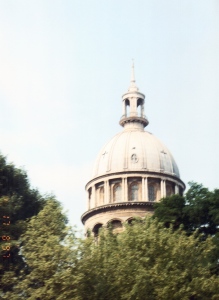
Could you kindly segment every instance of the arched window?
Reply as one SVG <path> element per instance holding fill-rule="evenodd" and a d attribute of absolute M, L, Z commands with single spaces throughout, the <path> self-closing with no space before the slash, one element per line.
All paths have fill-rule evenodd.
<path fill-rule="evenodd" d="M 133 183 L 130 188 L 130 201 L 138 201 L 138 185 L 137 183 Z"/>
<path fill-rule="evenodd" d="M 155 201 L 156 197 L 155 196 L 155 189 L 154 185 L 149 185 L 148 191 L 148 195 L 149 201 Z"/>
<path fill-rule="evenodd" d="M 113 195 L 114 197 L 113 196 L 114 202 L 121 202 L 121 186 L 122 185 L 118 184 L 116 186 L 115 184 L 113 191 Z"/>
<path fill-rule="evenodd" d="M 101 227 L 102 229 L 103 224 L 99 223 L 95 225 L 92 231 L 94 235 L 94 237 L 97 237 L 99 235 L 99 231 Z"/>
<path fill-rule="evenodd" d="M 108 227 L 111 227 L 113 231 L 113 233 L 117 233 L 122 232 L 123 228 L 123 226 L 120 220 L 113 220 L 108 223 Z"/>
<path fill-rule="evenodd" d="M 113 229 L 122 228 L 122 224 L 120 220 L 114 220 L 109 223 L 111 224 Z"/>
<path fill-rule="evenodd" d="M 128 99 L 126 99 L 125 102 L 125 116 L 128 117 L 130 116 L 130 103 Z"/>
<path fill-rule="evenodd" d="M 131 218 L 127 220 L 127 222 L 130 226 L 135 220 L 134 218 Z"/>
<path fill-rule="evenodd" d="M 141 100 L 140 97 L 137 101 L 137 113 L 139 117 L 143 117 L 144 106 L 143 105 L 144 102 L 142 98 Z"/>
<path fill-rule="evenodd" d="M 144 220 L 137 217 L 132 217 L 128 219 L 127 222 L 129 225 L 132 225 L 136 223 L 142 223 L 143 221 Z"/>
<path fill-rule="evenodd" d="M 173 190 L 171 185 L 168 184 L 166 187 L 166 196 L 168 197 L 172 195 L 173 194 Z"/>

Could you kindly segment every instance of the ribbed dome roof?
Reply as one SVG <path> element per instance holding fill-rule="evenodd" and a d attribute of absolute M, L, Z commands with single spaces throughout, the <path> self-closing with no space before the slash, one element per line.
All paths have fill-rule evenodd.
<path fill-rule="evenodd" d="M 139 92 L 135 82 L 134 71 L 134 63 L 132 69 L 132 74 L 131 83 L 127 93 L 122 96 L 123 106 L 123 114 L 120 121 L 120 125 L 124 127 L 124 130 L 113 137 L 101 150 L 95 162 L 91 179 L 101 176 L 121 172 L 155 172 L 161 174 L 168 174 L 180 178 L 179 171 L 174 159 L 167 147 L 154 136 L 150 133 L 143 130 L 149 123 L 146 116 L 144 115 L 145 95 Z"/>
<path fill-rule="evenodd" d="M 92 175 L 92 179 L 101 176 L 117 172 L 132 171 L 148 171 L 168 174 L 180 178 L 179 171 L 175 161 L 170 152 L 164 144 L 159 141 L 155 136 L 148 132 L 143 130 L 131 130 L 129 129 L 115 135 L 100 151 L 95 162 Z"/>

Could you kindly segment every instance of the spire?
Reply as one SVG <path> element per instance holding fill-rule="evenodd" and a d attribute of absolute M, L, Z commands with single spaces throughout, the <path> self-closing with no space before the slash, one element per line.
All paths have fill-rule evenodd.
<path fill-rule="evenodd" d="M 138 91 L 138 89 L 135 82 L 134 66 L 134 60 L 132 60 L 132 66 L 131 79 L 130 86 L 128 91 Z"/>
<path fill-rule="evenodd" d="M 126 130 L 135 128 L 137 130 L 144 130 L 144 127 L 148 125 L 149 122 L 144 114 L 144 110 L 145 96 L 143 93 L 139 92 L 139 90 L 135 83 L 134 66 L 134 60 L 132 64 L 131 80 L 129 88 L 127 93 L 126 93 L 122 96 L 123 106 L 123 114 L 120 120 L 120 125 L 124 127 L 125 129 Z"/>

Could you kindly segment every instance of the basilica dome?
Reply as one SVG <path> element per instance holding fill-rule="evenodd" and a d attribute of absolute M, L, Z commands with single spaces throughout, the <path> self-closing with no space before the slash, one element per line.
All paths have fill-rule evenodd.
<path fill-rule="evenodd" d="M 134 70 L 133 66 L 130 86 L 128 90 L 122 97 L 122 103 L 123 111 L 119 124 L 123 127 L 123 131 L 115 135 L 100 151 L 94 163 L 92 175 L 85 188 L 87 196 L 87 211 L 83 214 L 81 218 L 87 232 L 91 230 L 96 237 L 98 230 L 103 226 L 113 225 L 116 230 L 121 230 L 124 222 L 130 222 L 136 217 L 142 218 L 149 214 L 153 214 L 154 203 L 159 202 L 162 198 L 176 194 L 182 195 L 185 189 L 185 185 L 180 178 L 178 167 L 172 155 L 166 146 L 157 138 L 151 133 L 143 129 L 150 123 L 144 113 L 145 109 L 145 95 L 141 93 L 135 83 Z"/>
<path fill-rule="evenodd" d="M 144 171 L 168 174 L 180 178 L 178 167 L 171 153 L 163 143 L 151 133 L 147 131 L 140 130 L 137 128 L 129 128 L 113 137 L 100 151 L 94 164 L 92 178 L 94 178 L 105 175 L 115 173 L 127 171 L 127 172 L 134 171 Z"/>

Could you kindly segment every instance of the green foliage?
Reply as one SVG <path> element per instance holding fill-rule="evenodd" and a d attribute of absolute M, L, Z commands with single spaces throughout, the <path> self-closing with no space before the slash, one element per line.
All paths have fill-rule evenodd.
<path fill-rule="evenodd" d="M 42 208 L 46 200 L 34 189 L 31 189 L 28 181 L 27 174 L 22 170 L 17 168 L 12 164 L 7 164 L 6 159 L 0 155 L 0 228 L 1 232 L 0 243 L 0 278 L 2 291 L 6 292 L 12 288 L 13 284 L 13 277 L 19 274 L 21 269 L 25 268 L 25 263 L 22 257 L 19 253 L 20 239 L 21 234 L 25 232 L 26 226 L 26 220 L 39 212 Z M 7 236 L 11 238 L 8 242 L 2 240 L 2 236 Z M 10 246 L 10 251 L 6 253 L 5 248 Z M 5 258 L 2 256 L 6 256 L 10 254 L 10 258 Z M 8 279 L 9 273 L 11 280 Z M 6 225 L 10 223 L 10 225 Z"/>
<path fill-rule="evenodd" d="M 21 252 L 24 257 L 27 266 L 27 270 L 22 270 L 15 280 L 13 291 L 14 292 L 5 294 L 3 299 L 72 299 L 72 293 L 74 293 L 74 289 L 73 285 L 74 279 L 74 275 L 73 271 L 75 267 L 75 263 L 78 251 L 75 246 L 76 246 L 74 233 L 66 225 L 67 218 L 61 211 L 61 206 L 55 199 L 51 198 L 47 202 L 44 208 L 28 222 L 25 234 L 21 236 L 22 242 Z M 72 282 L 71 287 L 68 285 Z M 68 288 L 66 291 L 66 284 Z"/>
<path fill-rule="evenodd" d="M 212 254 L 211 261 L 211 272 L 219 275 L 219 190 L 210 191 L 202 185 L 190 181 L 190 187 L 184 197 L 176 195 L 162 199 L 161 202 L 154 204 L 155 211 L 153 217 L 157 219 L 164 224 L 165 227 L 173 226 L 174 229 L 178 229 L 181 225 L 188 235 L 196 231 L 199 233 L 202 240 L 207 238 L 208 236 L 212 236 L 212 239 L 216 247 Z"/>
<path fill-rule="evenodd" d="M 197 230 L 199 233 L 203 233 L 206 236 L 211 235 L 213 236 L 218 233 L 219 229 L 219 190 L 217 189 L 212 192 L 205 188 L 200 184 L 192 182 L 188 184 L 190 184 L 190 188 L 184 197 L 176 195 L 162 199 L 161 202 L 154 204 L 155 211 L 153 217 L 164 223 L 165 227 L 169 227 L 171 224 L 176 230 L 182 223 L 184 228 L 187 232 L 189 234 Z"/>
<path fill-rule="evenodd" d="M 97 242 L 92 237 L 82 240 L 76 238 L 74 233 L 66 225 L 66 217 L 62 214 L 60 205 L 55 199 L 50 199 L 42 210 L 28 222 L 27 229 L 22 236 L 22 243 L 21 251 L 27 266 L 27 271 L 23 271 L 14 279 L 12 291 L 2 295 L 2 299 L 59 300 L 65 299 L 86 300 L 115 300 L 135 300 L 139 299 L 156 300 L 178 299 L 193 300 L 219 299 L 219 278 L 211 273 L 211 260 L 212 254 L 216 249 L 211 237 L 202 241 L 198 238 L 196 232 L 188 236 L 183 229 L 164 228 L 161 222 L 148 218 L 143 221 L 135 220 L 131 226 L 127 224 L 124 232 L 117 234 L 113 233 L 113 229 L 102 229 Z"/>
<path fill-rule="evenodd" d="M 194 182 L 185 197 L 177 195 L 164 199 L 155 207 L 155 216 L 141 220 L 136 219 L 131 225 L 126 224 L 123 233 L 116 234 L 111 227 L 101 230 L 97 241 L 91 236 L 84 240 L 76 238 L 74 231 L 67 226 L 67 220 L 59 203 L 53 198 L 47 199 L 43 209 L 26 222 L 24 230 L 20 238 L 21 242 L 20 253 L 24 266 L 17 273 L 10 269 L 2 275 L 2 283 L 9 288 L 0 294 L 1 299 L 60 300 L 106 300 L 138 300 L 142 299 L 153 300 L 204 300 L 208 299 L 219 300 L 219 278 L 217 274 L 219 241 L 217 237 L 218 207 L 218 190 L 211 192 Z"/>
<path fill-rule="evenodd" d="M 219 279 L 215 276 L 211 274 L 209 267 L 209 260 L 214 247 L 211 238 L 201 242 L 197 239 L 195 233 L 189 237 L 181 230 L 173 232 L 172 228 L 163 228 L 162 224 L 149 218 L 142 223 L 137 222 L 133 226 L 127 225 L 126 230 L 117 236 L 110 231 L 102 231 L 97 247 L 90 240 L 86 241 L 88 250 L 80 261 L 78 270 L 80 274 L 77 292 L 78 297 L 76 299 L 84 300 L 103 299 L 122 299 L 126 300 L 145 299 L 149 300 L 184 299 L 219 299 Z"/>
<path fill-rule="evenodd" d="M 154 205 L 155 211 L 153 217 L 159 219 L 159 221 L 163 222 L 166 227 L 174 226 L 173 227 L 174 229 L 178 229 L 181 224 L 185 224 L 186 218 L 184 210 L 186 203 L 186 202 L 185 198 L 179 195 L 173 195 L 173 196 L 162 199 L 161 202 L 155 203 Z"/>

